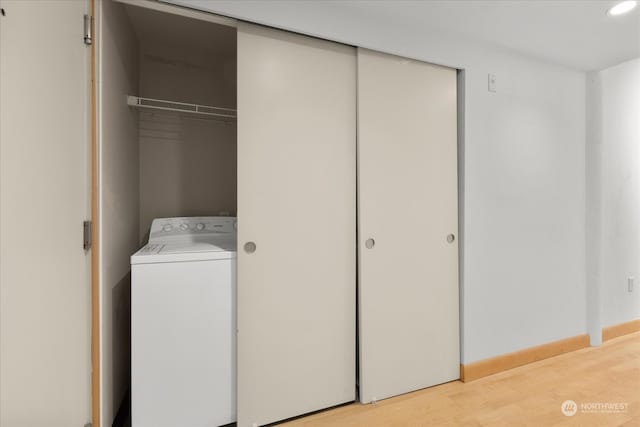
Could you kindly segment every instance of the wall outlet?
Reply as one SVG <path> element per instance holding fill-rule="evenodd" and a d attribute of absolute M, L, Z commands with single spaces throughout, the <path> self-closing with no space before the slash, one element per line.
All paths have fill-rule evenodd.
<path fill-rule="evenodd" d="M 496 76 L 493 74 L 489 74 L 488 77 L 488 90 L 491 92 L 496 92 Z"/>
<path fill-rule="evenodd" d="M 628 280 L 628 292 L 633 292 L 634 290 L 634 286 L 635 278 L 633 277 L 629 277 Z"/>

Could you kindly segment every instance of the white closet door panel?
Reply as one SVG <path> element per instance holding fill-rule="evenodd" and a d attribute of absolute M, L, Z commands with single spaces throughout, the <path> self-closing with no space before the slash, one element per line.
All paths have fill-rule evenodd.
<path fill-rule="evenodd" d="M 238 265 L 238 426 L 261 425 L 353 400 L 355 396 L 355 356 L 356 166 L 356 57 L 354 48 L 285 32 L 242 23 L 238 26 L 238 224 L 239 242 Z M 242 247 L 248 242 L 255 242 L 255 253 L 247 253 Z"/>
<path fill-rule="evenodd" d="M 90 396 L 90 309 L 89 254 L 83 250 L 82 222 L 89 217 L 89 76 L 89 48 L 82 41 L 83 15 L 88 12 L 88 1 L 15 1 L 1 0 L 0 33 L 0 359 L 0 425 L 15 427 L 39 426 L 58 427 L 82 426 L 91 419 Z"/>
<path fill-rule="evenodd" d="M 451 69 L 358 48 L 358 86 L 359 234 L 360 400 L 366 403 L 459 378 L 458 244 L 447 242 L 447 234 L 457 235 L 457 188 L 456 71 Z M 376 242 L 372 248 L 365 247 L 369 237 Z"/>

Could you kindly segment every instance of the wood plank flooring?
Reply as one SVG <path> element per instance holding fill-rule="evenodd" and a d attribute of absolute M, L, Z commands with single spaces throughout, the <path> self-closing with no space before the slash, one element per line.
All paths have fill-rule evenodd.
<path fill-rule="evenodd" d="M 503 426 L 507 427 L 526 426 L 537 427 L 554 426 L 607 426 L 640 427 L 640 331 L 606 342 L 600 347 L 591 347 L 551 358 L 467 383 L 456 381 L 385 400 L 373 405 L 351 404 L 293 420 L 280 425 L 290 427 L 337 427 L 464 426 Z M 626 404 L 626 410 L 618 413 L 606 413 L 594 406 L 595 413 L 585 412 L 580 404 L 597 404 L 614 403 Z M 574 400 L 577 405 L 577 413 L 572 416 L 563 415 L 560 405 L 567 400 Z"/>

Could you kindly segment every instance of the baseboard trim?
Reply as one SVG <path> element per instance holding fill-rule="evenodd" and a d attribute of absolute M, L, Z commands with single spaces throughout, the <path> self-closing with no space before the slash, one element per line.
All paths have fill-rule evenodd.
<path fill-rule="evenodd" d="M 562 354 L 588 347 L 590 346 L 589 335 L 584 334 L 524 349 L 514 352 L 486 359 L 469 364 L 460 366 L 461 370 L 460 374 L 462 382 L 468 382 L 497 373 L 541 360 Z"/>
<path fill-rule="evenodd" d="M 618 337 L 640 331 L 640 319 L 636 319 L 631 321 L 618 324 L 603 328 L 602 333 L 602 337 L 603 341 L 607 341 Z"/>

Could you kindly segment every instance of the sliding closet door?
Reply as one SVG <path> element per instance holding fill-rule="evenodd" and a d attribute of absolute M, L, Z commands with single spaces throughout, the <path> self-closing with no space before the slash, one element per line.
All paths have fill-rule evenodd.
<path fill-rule="evenodd" d="M 355 363 L 356 161 L 356 54 L 354 48 L 285 32 L 241 23 L 238 28 L 238 404 L 238 425 L 242 427 L 269 423 L 353 400 L 355 396 Z"/>
<path fill-rule="evenodd" d="M 366 50 L 358 49 L 358 87 L 359 233 L 360 401 L 369 402 L 459 378 L 459 345 L 457 200 L 456 70 Z"/>

